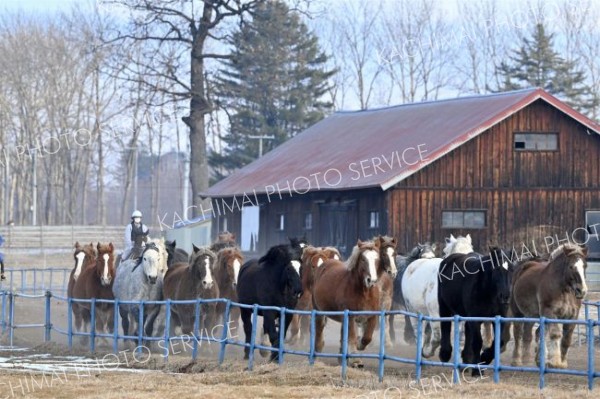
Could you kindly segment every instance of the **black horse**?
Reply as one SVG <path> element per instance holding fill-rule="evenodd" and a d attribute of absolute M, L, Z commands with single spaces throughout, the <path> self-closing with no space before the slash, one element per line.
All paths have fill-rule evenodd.
<path fill-rule="evenodd" d="M 427 242 L 424 244 L 419 244 L 411 250 L 411 252 L 406 256 L 399 255 L 396 257 L 396 261 L 398 272 L 394 281 L 393 292 L 393 299 L 392 310 L 406 310 L 406 306 L 402 290 L 402 279 L 405 272 L 409 265 L 417 259 L 426 258 L 435 258 L 435 253 L 436 245 Z M 415 335 L 409 316 L 405 315 L 404 340 L 409 343 L 415 343 Z M 395 342 L 394 314 L 390 315 L 390 338 Z M 428 333 L 430 334 L 431 330 L 429 324 L 427 324 Z"/>
<path fill-rule="evenodd" d="M 492 247 L 489 255 L 485 256 L 476 253 L 466 254 L 453 254 L 444 259 L 440 265 L 438 297 L 440 309 L 440 317 L 450 317 L 454 315 L 459 315 L 465 317 L 492 317 L 499 316 L 506 317 L 510 298 L 511 287 L 510 283 L 513 266 L 501 249 Z M 463 363 L 472 364 L 488 364 L 494 359 L 494 350 L 493 346 L 481 352 L 482 347 L 481 326 L 482 322 L 465 322 L 465 342 L 462 354 Z M 441 340 L 440 359 L 444 362 L 449 361 L 452 353 L 452 348 L 450 336 L 452 321 L 441 322 Z M 502 329 L 501 346 L 505 346 L 509 323 L 504 323 Z M 473 375 L 479 375 L 479 369 L 473 369 Z"/>
<path fill-rule="evenodd" d="M 180 263 L 187 263 L 189 260 L 189 254 L 185 250 L 176 247 L 176 240 L 171 241 L 165 241 L 165 245 L 167 253 L 167 267 L 170 268 L 173 264 Z"/>
<path fill-rule="evenodd" d="M 243 265 L 238 276 L 237 293 L 239 302 L 243 304 L 258 304 L 264 306 L 274 306 L 294 309 L 302 292 L 300 273 L 300 263 L 296 256 L 298 251 L 290 245 L 278 245 L 269 249 L 266 255 L 259 259 L 250 260 Z M 259 315 L 263 315 L 263 327 L 274 348 L 279 346 L 279 333 L 276 324 L 280 314 L 278 311 L 259 311 Z M 250 344 L 252 329 L 252 309 L 241 308 L 241 315 L 246 339 L 246 343 Z M 285 318 L 284 331 L 284 337 L 292 319 L 291 315 Z M 278 361 L 278 352 L 271 352 L 271 361 Z M 245 347 L 245 359 L 249 357 L 249 348 Z"/>

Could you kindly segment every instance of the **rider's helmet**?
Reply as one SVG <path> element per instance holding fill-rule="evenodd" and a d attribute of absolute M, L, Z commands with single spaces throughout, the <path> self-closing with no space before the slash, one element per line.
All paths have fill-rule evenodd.
<path fill-rule="evenodd" d="M 131 218 L 142 218 L 142 213 L 138 210 L 136 210 L 132 213 Z"/>

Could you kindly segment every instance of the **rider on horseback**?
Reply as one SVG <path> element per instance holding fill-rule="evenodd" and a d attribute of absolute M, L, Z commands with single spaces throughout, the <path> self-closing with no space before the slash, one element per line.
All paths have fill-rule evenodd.
<path fill-rule="evenodd" d="M 132 252 L 135 243 L 138 236 L 147 236 L 149 232 L 148 227 L 142 223 L 142 214 L 139 210 L 135 210 L 132 214 L 131 219 L 131 223 L 126 226 L 124 239 L 125 248 L 121 257 L 122 261 L 128 259 Z"/>

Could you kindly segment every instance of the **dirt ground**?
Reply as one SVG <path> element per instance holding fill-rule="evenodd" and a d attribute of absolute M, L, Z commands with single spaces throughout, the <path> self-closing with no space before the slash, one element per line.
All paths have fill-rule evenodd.
<path fill-rule="evenodd" d="M 331 398 L 454 398 L 465 397 L 522 398 L 585 398 L 598 397 L 599 386 L 592 394 L 587 391 L 586 377 L 555 375 L 546 375 L 546 389 L 538 390 L 539 376 L 535 373 L 501 372 L 500 384 L 492 384 L 492 373 L 488 372 L 482 379 L 473 379 L 467 374 L 458 385 L 451 385 L 452 371 L 447 368 L 425 366 L 420 383 L 414 380 L 415 366 L 386 361 L 384 383 L 377 382 L 377 361 L 367 360 L 364 369 L 349 369 L 346 383 L 341 382 L 340 369 L 335 359 L 318 359 L 313 367 L 309 366 L 306 357 L 286 354 L 284 366 L 271 365 L 256 352 L 256 364 L 253 371 L 248 371 L 241 348 L 228 346 L 225 364 L 217 365 L 218 344 L 202 344 L 197 362 L 191 361 L 191 349 L 182 344 L 172 344 L 168 363 L 157 351 L 143 362 L 118 361 L 118 370 L 108 367 L 73 366 L 73 356 L 82 356 L 89 360 L 110 358 L 111 346 L 98 340 L 96 353 L 90 355 L 88 347 L 82 347 L 76 337 L 73 350 L 67 349 L 67 337 L 53 330 L 51 343 L 43 343 L 43 329 L 39 328 L 15 329 L 14 346 L 30 349 L 23 352 L 0 348 L 0 397 L 63 398 L 220 398 L 228 396 L 232 398 Z M 16 323 L 42 323 L 44 319 L 44 299 L 17 298 L 15 305 Z M 586 371 L 587 363 L 585 337 L 576 338 L 569 356 L 569 368 Z M 67 304 L 56 298 L 52 298 L 52 326 L 66 331 L 67 321 Z M 337 353 L 340 334 L 340 325 L 329 320 L 326 331 L 326 352 Z M 414 346 L 401 343 L 385 353 L 414 359 L 416 351 Z M 62 254 L 52 261 L 53 266 L 68 267 L 71 263 L 70 254 Z M 377 332 L 366 353 L 378 353 L 379 345 Z M 512 346 L 510 342 L 508 349 L 501 357 L 501 364 L 510 364 Z M 131 355 L 132 345 L 120 343 L 119 350 Z M 21 261 L 24 267 L 33 267 L 36 263 L 25 256 Z M 596 372 L 600 363 L 600 348 L 597 343 L 595 354 Z M 396 318 L 396 331 L 401 333 L 404 322 Z M 8 344 L 8 335 L 6 331 L 0 338 L 0 344 Z M 600 295 L 594 292 L 588 299 L 599 300 Z M 240 329 L 236 338 L 243 340 L 243 333 Z M 293 349 L 307 350 L 308 344 Z M 58 274 L 54 279 L 63 279 Z"/>

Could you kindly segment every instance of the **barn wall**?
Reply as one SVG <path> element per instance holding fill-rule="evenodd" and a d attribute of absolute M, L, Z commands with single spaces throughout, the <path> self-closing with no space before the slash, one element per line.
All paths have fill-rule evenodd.
<path fill-rule="evenodd" d="M 393 233 L 399 237 L 402 251 L 407 250 L 419 241 L 430 240 L 440 242 L 451 233 L 458 234 L 470 233 L 480 251 L 489 243 L 513 246 L 526 239 L 543 240 L 547 233 L 571 231 L 585 224 L 585 210 L 600 209 L 598 194 L 600 182 L 600 138 L 594 133 L 588 134 L 585 128 L 545 103 L 538 101 L 431 164 L 419 172 L 401 182 L 389 191 L 390 225 Z M 483 209 L 487 211 L 485 229 L 452 230 L 442 229 L 442 211 L 446 209 Z M 513 150 L 513 132 L 558 132 L 559 150 L 550 152 L 518 151 Z"/>

